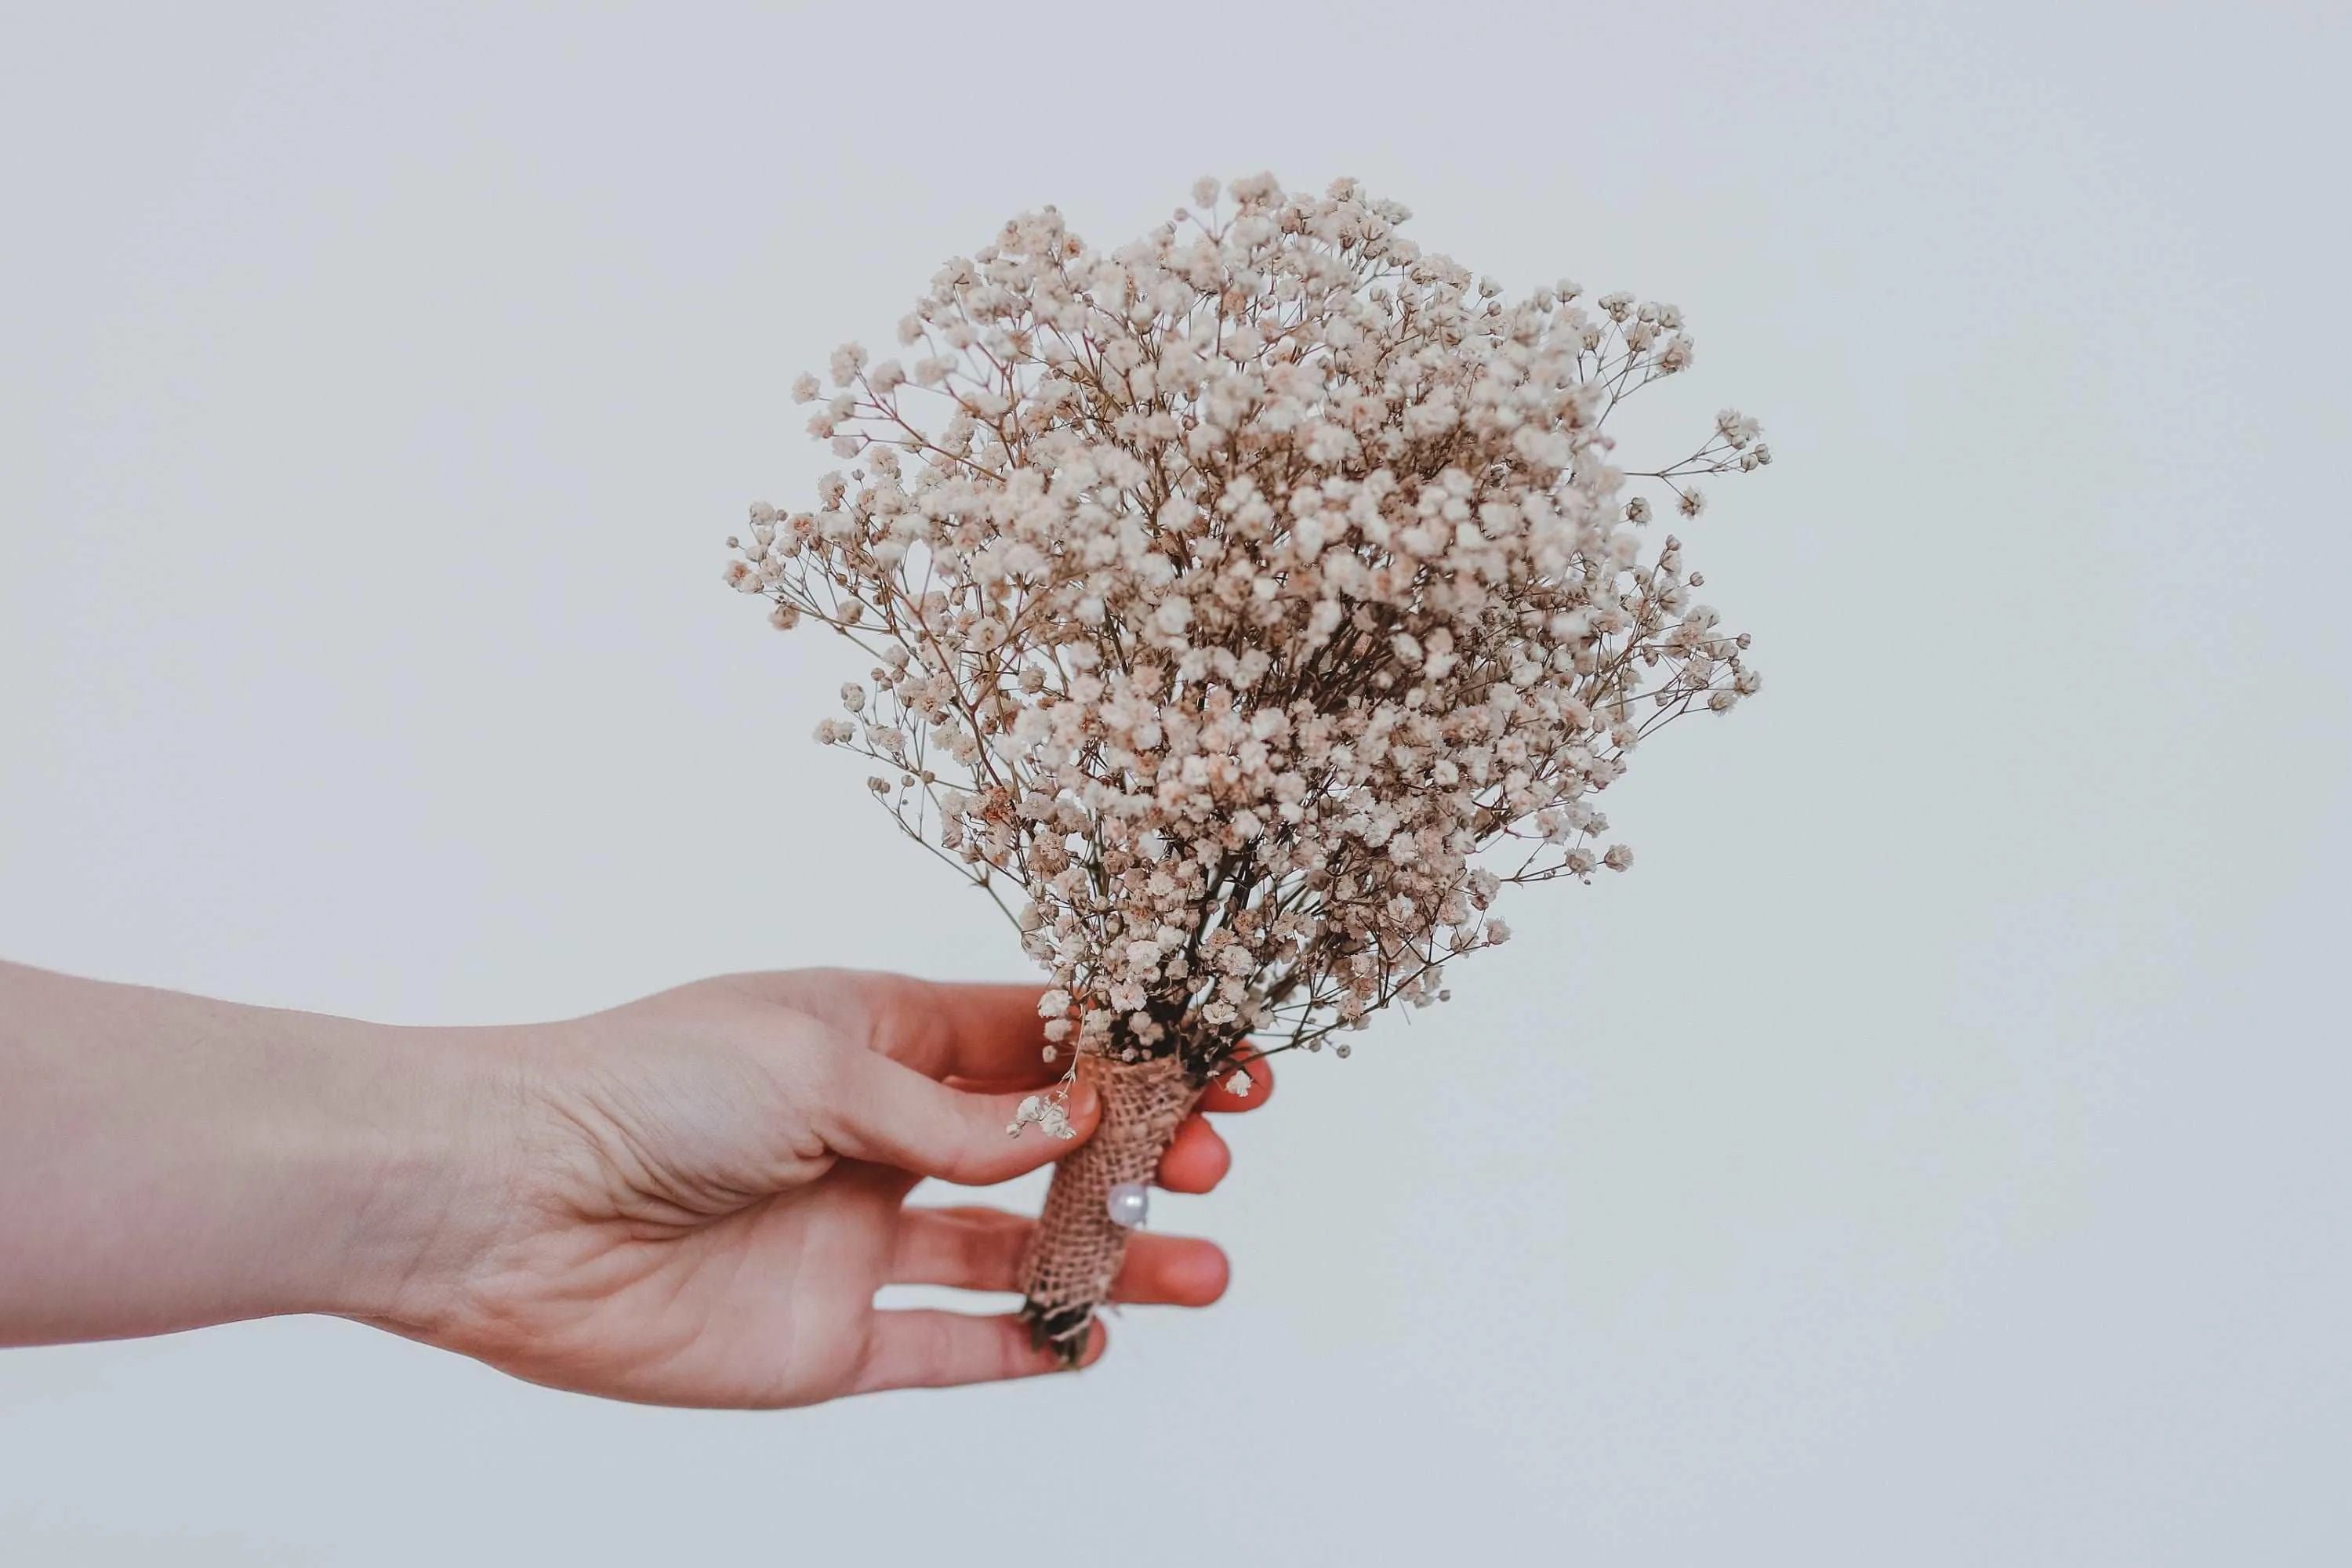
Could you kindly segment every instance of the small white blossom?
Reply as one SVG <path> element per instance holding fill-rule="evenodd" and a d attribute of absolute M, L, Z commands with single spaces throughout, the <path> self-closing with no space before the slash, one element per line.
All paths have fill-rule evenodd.
<path fill-rule="evenodd" d="M 1069 1122 L 1065 1103 L 1057 1097 L 1032 1095 L 1024 1098 L 1017 1106 L 1014 1119 L 1007 1127 L 1008 1134 L 1017 1136 L 1026 1125 L 1036 1124 L 1048 1136 L 1064 1140 L 1074 1138 L 1076 1133 Z"/>

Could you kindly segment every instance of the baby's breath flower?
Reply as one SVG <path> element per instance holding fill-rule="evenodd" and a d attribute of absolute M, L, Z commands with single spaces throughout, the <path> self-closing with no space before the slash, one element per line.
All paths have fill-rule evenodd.
<path fill-rule="evenodd" d="M 1759 689 L 1747 642 L 1696 600 L 1679 538 L 1651 539 L 1654 495 L 1695 518 L 1706 505 L 1695 479 L 1769 463 L 1757 421 L 1727 408 L 1692 455 L 1650 470 L 1621 467 L 1601 425 L 1622 397 L 1694 360 L 1680 309 L 1558 279 L 1520 299 L 1399 234 L 1410 213 L 1344 179 L 1311 197 L 1263 174 L 1193 187 L 1193 206 L 1116 252 L 1087 246 L 1052 208 L 1014 217 L 984 249 L 948 263 L 897 329 L 912 368 L 845 343 L 827 370 L 793 382 L 815 434 L 857 468 L 824 476 L 811 512 L 757 507 L 727 571 L 730 585 L 773 599 L 778 626 L 814 620 L 858 640 L 871 667 L 814 736 L 885 765 L 868 785 L 905 827 L 1015 910 L 1023 947 L 1051 976 L 1039 1005 L 1048 1061 L 1066 1048 L 1132 1061 L 1172 1053 L 1243 1095 L 1242 1040 L 1314 1048 L 1387 1005 L 1440 1001 L 1446 961 L 1511 937 L 1492 909 L 1504 888 L 1631 867 L 1596 804 L 1650 731 L 1693 710 L 1727 711 Z M 1024 1101 L 1014 1124 L 1071 1135 L 1059 1098 Z"/>

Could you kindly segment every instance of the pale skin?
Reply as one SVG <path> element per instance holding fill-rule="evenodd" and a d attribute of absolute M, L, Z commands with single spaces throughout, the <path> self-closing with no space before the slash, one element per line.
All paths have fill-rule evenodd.
<path fill-rule="evenodd" d="M 101 983 L 0 963 L 0 1345 L 148 1335 L 281 1313 L 328 1313 L 367 1322 L 551 1386 L 651 1404 L 779 1408 L 884 1389 L 989 1382 L 1055 1370 L 1012 1315 L 875 1308 L 876 1290 L 892 1282 L 1012 1291 L 1030 1219 L 998 1207 L 908 1204 L 923 1176 L 981 1187 L 1024 1174 L 1080 1145 L 1031 1128 L 1008 1135 L 1019 1100 L 1061 1076 L 1043 1057 L 1036 987 L 940 984 L 841 970 L 754 973 L 705 980 L 581 1019 L 517 1027 L 395 1027 Z M 1207 1240 L 1139 1232 L 1113 1294 L 1127 1302 L 1204 1306 L 1226 1288 L 1225 1256 Z M 1157 1173 L 1169 1190 L 1207 1192 L 1231 1163 L 1223 1139 L 1197 1114 L 1185 1124 Z M 1212 1089 L 1204 1110 L 1236 1111 L 1262 1103 L 1272 1084 L 1262 1061 L 1248 1095 Z M 1068 1107 L 1079 1140 L 1093 1132 L 1099 1107 L 1082 1088 Z M 1098 1323 L 1085 1361 L 1104 1351 Z"/>

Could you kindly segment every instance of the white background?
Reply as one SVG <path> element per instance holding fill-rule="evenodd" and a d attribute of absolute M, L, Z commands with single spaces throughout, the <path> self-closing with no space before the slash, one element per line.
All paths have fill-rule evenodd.
<path fill-rule="evenodd" d="M 1631 876 L 1518 897 L 1514 945 L 1456 971 L 1458 1001 L 1292 1067 L 1223 1192 L 1154 1215 L 1224 1241 L 1236 1282 L 1207 1314 L 1129 1313 L 1089 1375 L 760 1416 L 647 1411 L 551 1394 L 355 1325 L 289 1320 L 129 1344 L 0 1353 L 0 1563 L 2305 1563 L 2352 1555 L 2352 1260 L 2342 965 L 2347 879 L 2347 29 L 2339 6 L 1266 4 L 1053 7 L 53 5 L 0 29 L 0 954 L 76 972 L 402 1022 L 570 1016 L 708 972 L 825 962 L 1017 978 L 1010 933 L 862 805 L 861 767 L 807 743 L 850 656 L 724 590 L 720 542 L 753 498 L 796 503 L 825 466 L 785 387 L 846 335 L 880 344 L 938 262 L 1047 201 L 1104 244 L 1150 227 L 1202 173 L 1360 177 L 1414 207 L 1419 239 L 1521 289 L 1562 273 L 1683 304 L 1701 342 L 1697 370 L 1652 397 L 1693 432 L 1727 402 L 1763 416 L 1780 462 L 1714 493 L 1689 552 L 1768 676 L 1756 703 L 1662 737 L 1610 801 L 1642 861 Z"/>

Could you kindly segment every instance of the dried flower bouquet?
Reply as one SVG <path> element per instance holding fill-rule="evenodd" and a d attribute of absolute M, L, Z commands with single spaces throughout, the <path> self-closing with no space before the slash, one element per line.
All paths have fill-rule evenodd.
<path fill-rule="evenodd" d="M 772 599 L 777 626 L 818 620 L 866 649 L 872 664 L 815 737 L 884 765 L 867 784 L 905 831 L 1000 903 L 1052 982 L 1041 1001 L 1046 1058 L 1068 1063 L 1063 1088 L 1024 1107 L 1024 1119 L 1067 1136 L 1060 1103 L 1078 1073 L 1100 1086 L 1106 1110 L 1095 1139 L 1059 1165 L 1027 1268 L 1026 1313 L 1039 1340 L 1075 1358 L 1125 1248 L 1121 1191 L 1144 1180 L 1204 1088 L 1251 1054 L 1317 1048 L 1390 1003 L 1439 999 L 1448 961 L 1508 936 L 1493 910 L 1500 888 L 1628 867 L 1595 803 L 1645 735 L 1694 708 L 1724 712 L 1758 689 L 1744 636 L 1724 632 L 1675 537 L 1646 541 L 1652 500 L 1697 516 L 1696 478 L 1769 463 L 1755 421 L 1727 411 L 1690 456 L 1648 471 L 1619 468 L 1603 423 L 1623 397 L 1692 362 L 1679 310 L 1560 281 L 1517 300 L 1399 233 L 1409 213 L 1344 179 L 1309 197 L 1263 176 L 1194 187 L 1194 206 L 1113 253 L 1089 248 L 1052 208 L 1017 217 L 976 255 L 950 261 L 898 330 L 911 365 L 846 345 L 794 388 L 848 472 L 826 475 L 812 511 L 756 506 L 727 574 L 736 588 Z"/>

